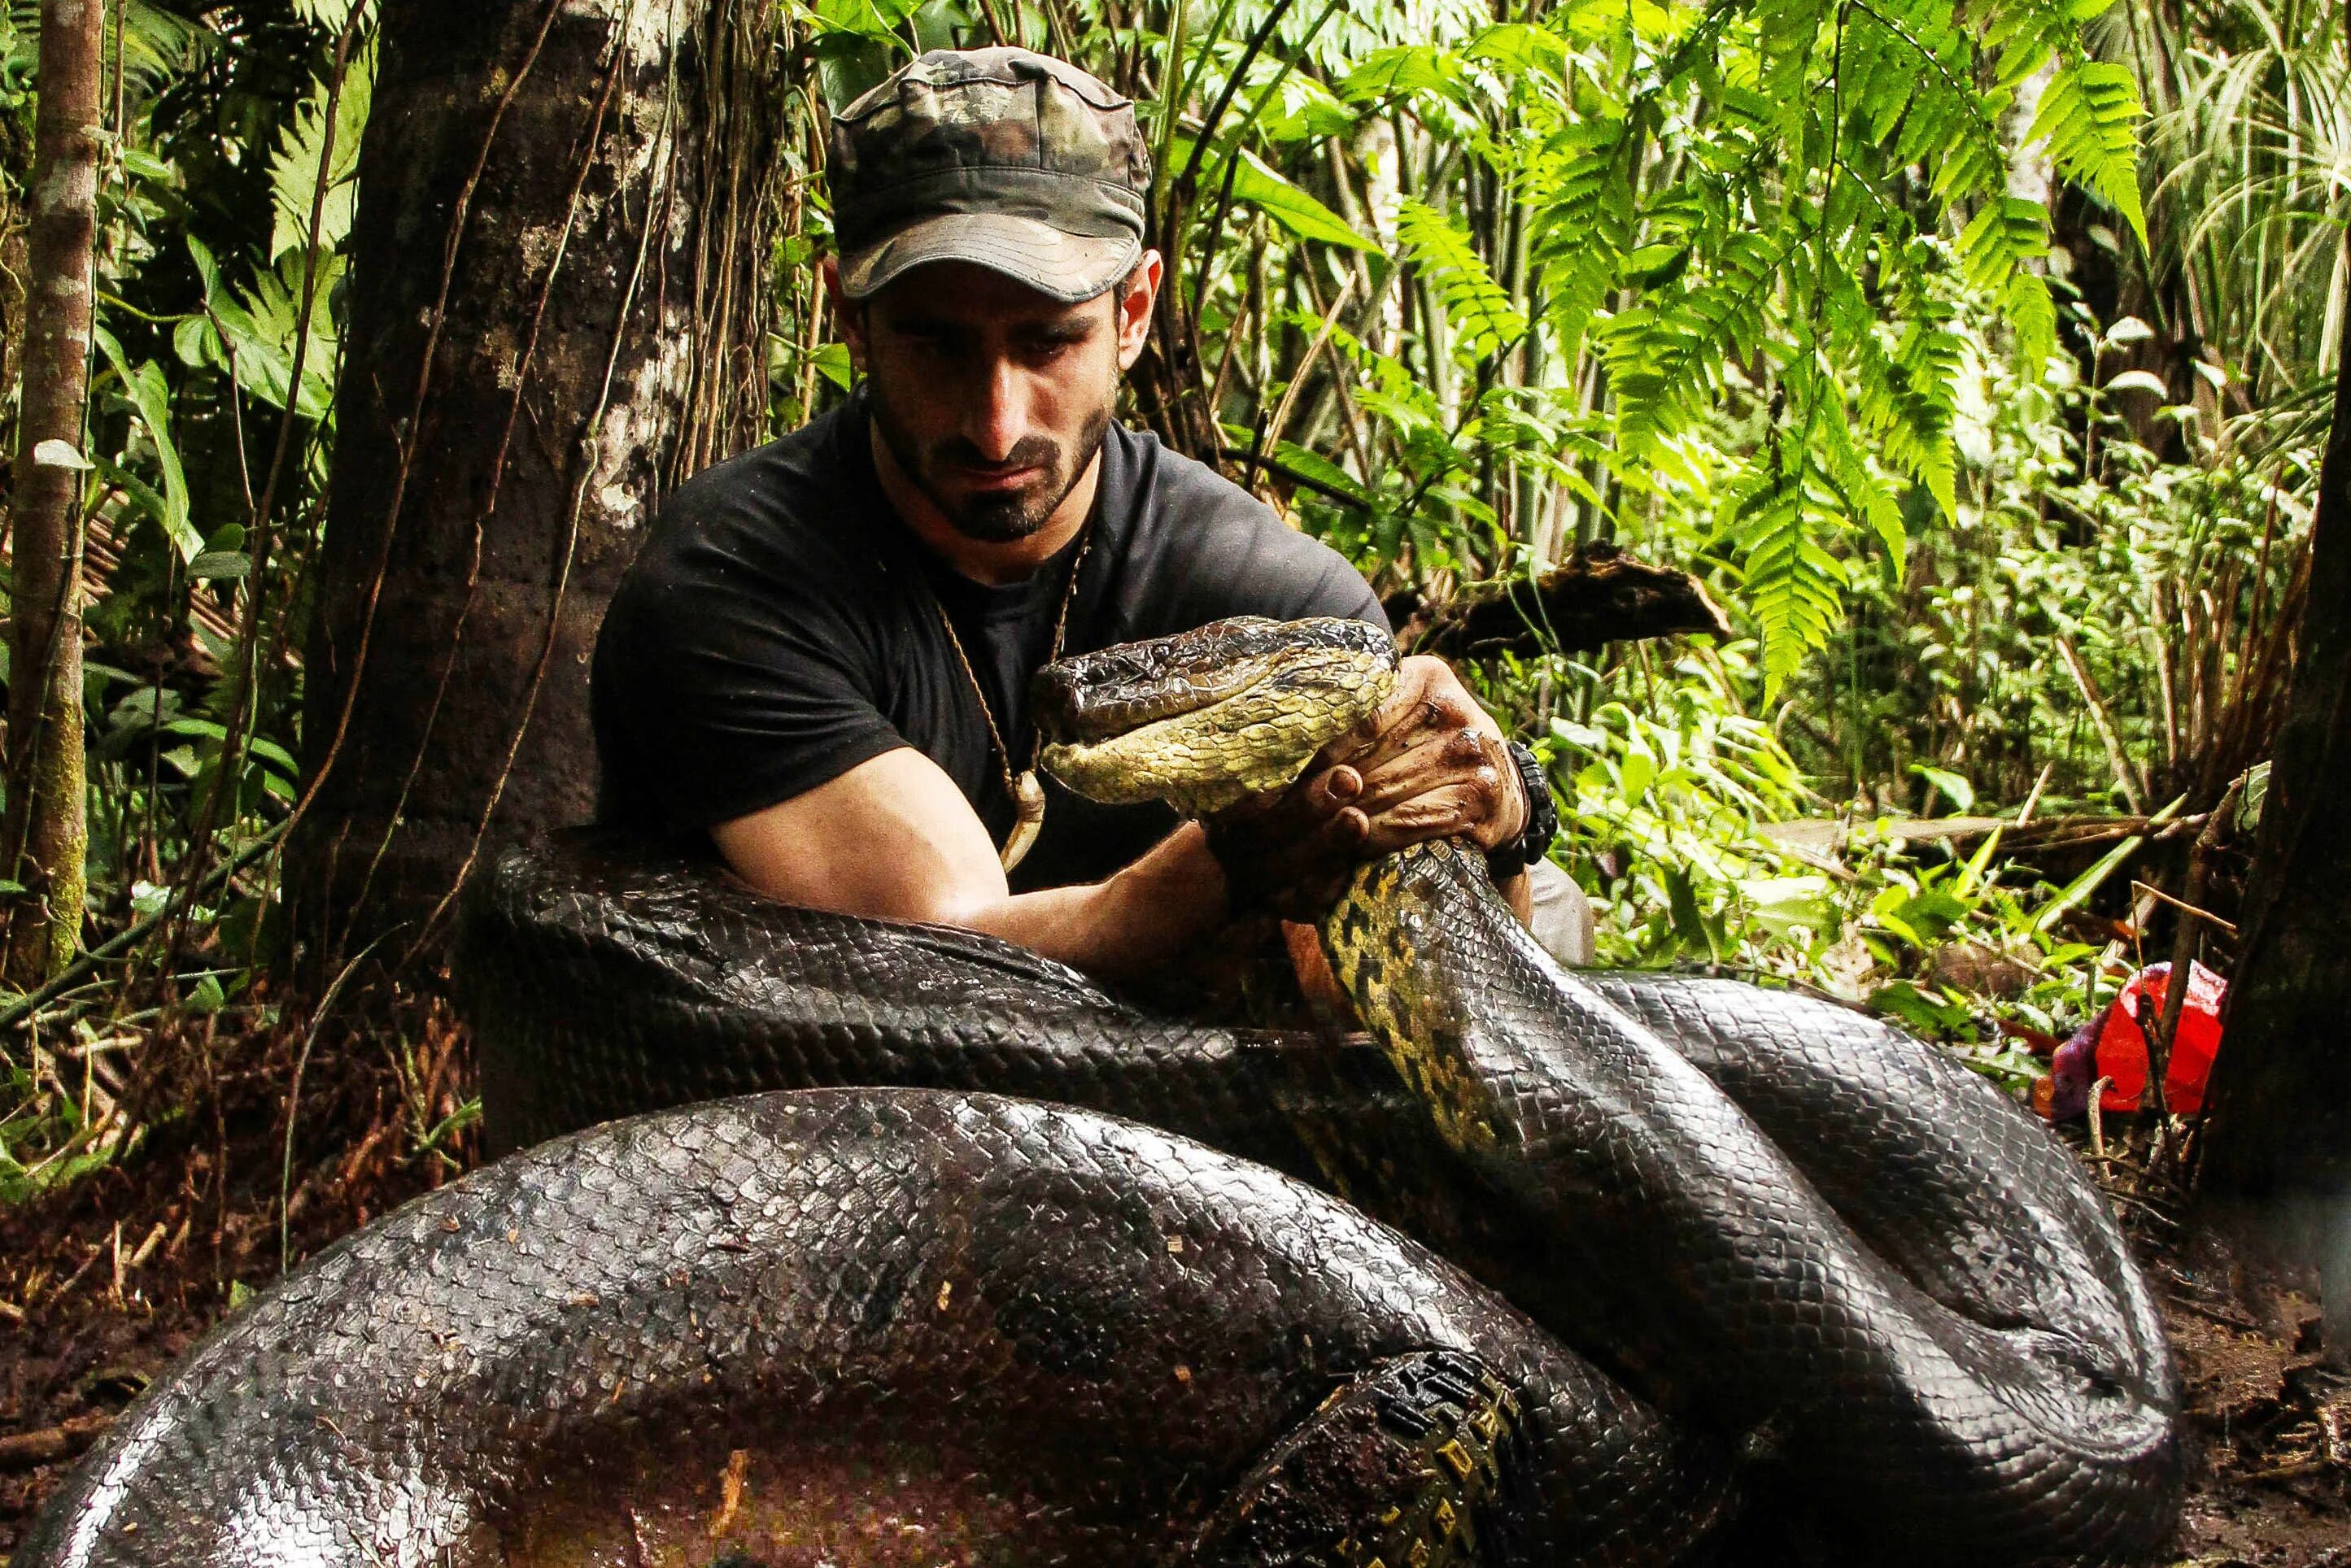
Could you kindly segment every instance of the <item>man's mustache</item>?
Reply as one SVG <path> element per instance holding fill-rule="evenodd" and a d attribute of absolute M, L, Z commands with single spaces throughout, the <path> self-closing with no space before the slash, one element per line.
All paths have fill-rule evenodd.
<path fill-rule="evenodd" d="M 934 470 L 947 466 L 998 473 L 1032 468 L 1057 472 L 1061 450 L 1055 441 L 1038 434 L 1022 438 L 1002 460 L 989 458 L 968 438 L 952 437 L 934 444 L 930 451 L 930 462 Z"/>

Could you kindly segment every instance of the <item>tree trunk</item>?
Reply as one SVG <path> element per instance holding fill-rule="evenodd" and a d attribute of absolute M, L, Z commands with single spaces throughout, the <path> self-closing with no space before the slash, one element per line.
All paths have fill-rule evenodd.
<path fill-rule="evenodd" d="M 12 878 L 25 888 L 8 902 L 1 966 L 11 984 L 27 990 L 65 962 L 78 947 L 84 909 L 86 834 L 79 600 L 83 531 L 81 453 L 88 382 L 103 8 L 99 0 L 45 0 L 41 12 L 31 219 L 27 237 L 29 328 L 23 351 L 23 393 L 13 490 L 13 569 L 5 813 L 0 827 Z"/>
<path fill-rule="evenodd" d="M 2216 1063 L 2198 1169 L 2206 1219 L 2243 1233 L 2294 1265 L 2318 1267 L 2324 1279 L 2328 1351 L 2338 1361 L 2351 1352 L 2351 811 L 2345 808 L 2346 776 L 2351 770 L 2351 354 L 2338 367 L 2332 426 L 2322 465 L 2302 648 L 2274 752 L 2241 925 L 2244 934 L 2225 1012 L 2225 1047 Z"/>
<path fill-rule="evenodd" d="M 375 106 L 362 145 L 336 452 L 307 659 L 305 792 L 287 877 L 299 967 L 315 981 L 382 937 L 385 959 L 417 954 L 439 939 L 454 894 L 494 839 L 590 815 L 595 772 L 587 704 L 588 659 L 607 599 L 667 487 L 759 437 L 768 400 L 764 354 L 785 95 L 768 75 L 785 52 L 738 0 L 537 0 L 511 6 L 385 0 Z"/>

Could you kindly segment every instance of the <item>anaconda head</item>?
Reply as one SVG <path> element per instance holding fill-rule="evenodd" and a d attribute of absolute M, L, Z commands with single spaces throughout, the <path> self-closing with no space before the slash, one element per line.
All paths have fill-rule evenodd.
<path fill-rule="evenodd" d="M 1243 616 L 1174 636 L 1115 647 L 1057 662 L 1040 670 L 1031 689 L 1031 711 L 1043 738 L 1042 765 L 1079 794 L 1113 805 L 1164 799 L 1192 816 L 1218 810 L 1255 792 L 1282 787 L 1299 776 L 1322 747 L 1374 711 L 1394 688 L 1399 660 L 1392 639 L 1378 627 L 1351 618 L 1327 618 L 1288 622 Z"/>

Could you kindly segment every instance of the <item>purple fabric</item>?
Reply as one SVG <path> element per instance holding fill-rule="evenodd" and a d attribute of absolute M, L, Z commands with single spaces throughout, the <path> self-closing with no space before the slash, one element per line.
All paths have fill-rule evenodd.
<path fill-rule="evenodd" d="M 2051 1077 L 2053 1087 L 2048 1114 L 2052 1121 L 2063 1121 L 2086 1114 L 2090 1091 L 2096 1079 L 2096 1045 L 2114 1004 L 2109 1002 L 2057 1048 L 2052 1058 Z"/>

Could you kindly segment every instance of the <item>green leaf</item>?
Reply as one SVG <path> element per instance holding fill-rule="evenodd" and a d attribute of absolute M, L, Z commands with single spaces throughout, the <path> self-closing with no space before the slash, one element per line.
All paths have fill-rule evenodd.
<path fill-rule="evenodd" d="M 2145 114 L 2130 68 L 2118 63 L 2086 58 L 2062 66 L 2052 76 L 2026 139 L 2028 142 L 2046 140 L 2053 162 L 2061 173 L 2092 192 L 2123 213 L 2144 249 L 2147 237 L 2137 179 L 2137 122 Z"/>
<path fill-rule="evenodd" d="M 1916 1031 L 1930 1036 L 1947 1036 L 1966 1028 L 1971 1022 L 1970 1011 L 1964 1005 L 1941 1002 L 1928 996 L 1907 981 L 1896 981 L 1870 994 L 1869 1004 L 1873 1010 L 1892 1014 Z"/>
<path fill-rule="evenodd" d="M 1685 948 L 1694 953 L 1704 953 L 1709 960 L 1719 958 L 1720 953 L 1697 901 L 1694 886 L 1687 868 L 1670 865 L 1662 868 L 1674 931 Z"/>
<path fill-rule="evenodd" d="M 250 573 L 251 558 L 242 551 L 205 550 L 188 562 L 189 576 L 201 580 L 232 579 L 242 578 Z"/>
<path fill-rule="evenodd" d="M 1411 258 L 1436 284 L 1448 317 L 1459 336 L 1460 345 L 1474 360 L 1486 358 L 1516 345 L 1528 332 L 1527 319 L 1494 278 L 1465 234 L 1446 216 L 1407 197 L 1398 209 L 1398 234 Z"/>
<path fill-rule="evenodd" d="M 1587 751 L 1604 751 L 1611 739 L 1608 732 L 1559 718 L 1551 720 L 1550 729 L 1552 735 L 1567 744 Z"/>
<path fill-rule="evenodd" d="M 1951 802 L 1957 812 L 1965 813 L 1973 807 L 1976 799 L 1971 784 L 1963 775 L 1925 763 L 1914 763 L 1908 771 L 1925 779 Z"/>
<path fill-rule="evenodd" d="M 319 212 L 319 246 L 327 251 L 338 250 L 349 231 L 354 210 L 357 169 L 362 132 L 371 109 L 375 56 L 371 40 L 350 59 L 336 103 L 330 163 L 321 171 L 328 151 L 327 83 L 319 81 L 298 105 L 269 162 L 273 220 L 268 260 L 274 262 L 289 252 L 301 252 L 309 239 L 312 211 L 322 180 L 326 188 Z"/>
<path fill-rule="evenodd" d="M 1369 498 L 1360 483 L 1349 473 L 1320 454 L 1284 439 L 1276 443 L 1274 455 L 1284 466 L 1332 489 L 1362 504 L 1369 504 Z"/>
<path fill-rule="evenodd" d="M 840 389 L 846 391 L 852 388 L 853 369 L 849 350 L 844 344 L 834 342 L 821 346 L 810 358 L 820 374 Z"/>
<path fill-rule="evenodd" d="M 1233 199 L 1254 207 L 1298 237 L 1364 251 L 1375 251 L 1378 247 L 1350 226 L 1339 214 L 1280 174 L 1247 148 L 1238 150 L 1239 166 L 1233 173 Z M 1209 165 L 1217 171 L 1212 175 L 1203 171 L 1203 188 L 1213 190 L 1221 187 L 1224 168 L 1220 160 Z M 1178 165 L 1188 160 L 1192 144 L 1188 138 L 1176 137 L 1174 157 Z"/>
<path fill-rule="evenodd" d="M 1340 97 L 1359 103 L 1426 92 L 1448 93 L 1458 86 L 1458 74 L 1441 51 L 1427 46 L 1400 46 L 1374 51 L 1343 79 L 1337 88 Z"/>
<path fill-rule="evenodd" d="M 127 365 L 120 343 L 102 327 L 94 333 L 101 351 L 115 371 L 155 451 L 163 480 L 162 508 L 157 519 L 184 559 L 192 559 L 202 551 L 204 539 L 189 521 L 189 491 L 172 434 L 171 412 L 172 394 L 161 367 L 150 360 L 133 369 Z"/>

